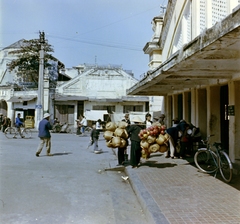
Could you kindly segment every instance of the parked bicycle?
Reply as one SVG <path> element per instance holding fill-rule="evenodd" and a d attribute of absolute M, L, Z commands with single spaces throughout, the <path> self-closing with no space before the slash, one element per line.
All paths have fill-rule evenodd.
<path fill-rule="evenodd" d="M 21 136 L 19 137 L 24 138 L 26 139 L 31 138 L 32 135 L 32 131 L 29 129 L 24 127 L 20 127 L 19 130 L 15 127 L 10 127 L 6 128 L 4 132 L 5 136 L 9 139 L 13 138 L 17 138 L 17 136 Z"/>
<path fill-rule="evenodd" d="M 215 173 L 214 177 L 216 177 L 218 170 L 219 170 L 222 177 L 224 181 L 228 183 L 230 182 L 232 178 L 233 168 L 232 163 L 229 157 L 226 152 L 222 149 L 221 144 L 222 143 L 217 143 L 215 142 L 211 145 L 209 142 L 210 137 L 215 136 L 213 135 L 209 135 L 207 139 L 208 140 L 204 141 L 202 139 L 202 143 L 207 147 L 205 148 L 201 148 L 196 152 L 194 157 L 194 161 L 199 170 L 202 172 L 210 174 Z"/>

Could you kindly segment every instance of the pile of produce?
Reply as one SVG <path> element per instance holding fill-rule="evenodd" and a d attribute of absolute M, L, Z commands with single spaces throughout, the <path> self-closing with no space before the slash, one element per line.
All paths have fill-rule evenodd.
<path fill-rule="evenodd" d="M 127 123 L 122 121 L 117 123 L 112 122 L 108 122 L 106 125 L 106 130 L 103 135 L 104 139 L 105 137 L 107 147 L 114 148 L 124 148 L 126 145 L 126 141 L 128 137 L 128 134 L 125 128 L 127 127 Z"/>
<path fill-rule="evenodd" d="M 169 136 L 166 132 L 166 126 L 164 125 L 154 125 L 146 129 L 141 130 L 139 134 L 139 136 L 141 140 L 140 144 L 142 149 L 142 157 L 146 159 L 149 158 L 151 153 L 158 152 L 166 152 L 168 149 L 168 144 Z"/>

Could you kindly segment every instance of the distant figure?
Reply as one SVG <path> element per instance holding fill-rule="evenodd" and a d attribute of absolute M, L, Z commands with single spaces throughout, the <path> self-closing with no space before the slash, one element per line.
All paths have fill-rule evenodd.
<path fill-rule="evenodd" d="M 92 125 L 92 130 L 90 135 L 90 139 L 92 143 L 94 146 L 94 153 L 98 154 L 101 153 L 101 150 L 98 149 L 98 146 L 99 132 L 100 134 L 99 130 L 96 129 L 96 125 L 94 125 L 96 124 Z"/>
<path fill-rule="evenodd" d="M 40 142 L 36 153 L 36 156 L 39 157 L 39 155 L 41 152 L 44 146 L 44 144 L 46 145 L 47 155 L 48 156 L 52 156 L 51 152 L 50 154 L 51 148 L 51 136 L 50 131 L 52 128 L 52 127 L 49 121 L 50 117 L 50 115 L 49 113 L 45 113 L 42 120 L 40 121 L 38 129 L 38 137 L 40 138 Z"/>
<path fill-rule="evenodd" d="M 84 115 L 82 119 L 80 122 L 81 128 L 81 132 L 83 136 L 85 132 L 85 128 L 87 127 L 87 120 Z"/>
<path fill-rule="evenodd" d="M 123 120 L 122 121 L 126 122 L 128 125 L 131 124 L 130 120 L 129 115 L 130 114 L 126 113 Z"/>
<path fill-rule="evenodd" d="M 165 116 L 164 114 L 161 114 L 159 118 L 160 118 L 159 121 L 159 122 L 161 125 L 165 125 L 165 120 L 164 122 Z"/>
<path fill-rule="evenodd" d="M 18 113 L 15 121 L 15 125 L 17 129 L 17 131 L 23 139 L 24 137 L 21 132 L 21 128 L 20 130 L 21 126 L 23 126 L 23 123 L 20 119 L 21 114 L 19 113 Z M 16 138 L 16 135 L 14 135 L 13 138 Z"/>
<path fill-rule="evenodd" d="M 102 122 L 101 119 L 98 119 L 96 123 L 96 129 L 100 131 L 102 129 L 101 122 Z"/>
<path fill-rule="evenodd" d="M 2 122 L 2 131 L 3 133 L 8 126 L 9 126 L 8 121 L 8 120 L 7 116 L 4 116 Z"/>
<path fill-rule="evenodd" d="M 83 117 L 79 116 L 79 119 L 76 120 L 77 124 L 77 126 L 76 135 L 80 135 L 81 131 L 80 128 L 81 130 L 81 126 L 80 122 L 82 118 Z"/>
<path fill-rule="evenodd" d="M 152 124 L 153 122 L 151 120 L 151 114 L 149 113 L 148 112 L 145 116 L 145 122 L 144 123 L 146 124 L 146 128 L 149 128 Z"/>
<path fill-rule="evenodd" d="M 0 130 L 2 130 L 3 118 L 3 114 L 1 112 L 0 114 Z"/>

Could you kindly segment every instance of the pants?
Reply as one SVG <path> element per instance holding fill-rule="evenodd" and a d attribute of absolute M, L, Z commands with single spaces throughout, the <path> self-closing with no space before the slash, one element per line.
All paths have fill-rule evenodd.
<path fill-rule="evenodd" d="M 138 166 L 139 162 L 140 164 L 141 153 L 141 149 L 140 142 L 135 141 L 131 141 L 131 148 L 130 163 L 133 166 Z"/>
<path fill-rule="evenodd" d="M 126 148 L 118 148 L 118 164 L 121 165 L 124 163 L 125 159 L 125 152 Z"/>
<path fill-rule="evenodd" d="M 174 156 L 175 151 L 174 142 L 171 136 L 170 136 L 169 140 L 170 154 L 171 157 L 175 157 Z M 168 156 L 169 155 L 169 151 L 167 151 L 166 153 L 165 151 L 165 156 Z"/>
<path fill-rule="evenodd" d="M 81 133 L 84 134 L 85 130 L 85 126 L 81 126 Z"/>
<path fill-rule="evenodd" d="M 94 151 L 98 151 L 98 139 L 97 138 L 93 138 L 93 141 Z"/>
<path fill-rule="evenodd" d="M 50 154 L 51 148 L 51 138 L 40 138 L 40 143 L 37 150 L 37 154 L 40 154 L 44 146 L 45 143 L 46 145 L 47 154 Z"/>
<path fill-rule="evenodd" d="M 180 154 L 181 157 L 185 157 L 186 155 L 187 154 L 191 154 L 191 143 L 189 142 L 180 142 L 181 147 Z"/>

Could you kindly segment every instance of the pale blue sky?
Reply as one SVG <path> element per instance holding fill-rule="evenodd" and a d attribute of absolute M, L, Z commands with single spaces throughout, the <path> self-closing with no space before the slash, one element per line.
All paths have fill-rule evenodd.
<path fill-rule="evenodd" d="M 133 71 L 135 77 L 139 79 L 140 75 L 148 70 L 148 55 L 144 54 L 142 49 L 151 38 L 153 34 L 151 26 L 152 18 L 159 15 L 161 11 L 160 5 L 167 5 L 168 0 L 0 0 L 1 12 L 0 49 L 8 46 L 21 39 L 34 39 L 39 38 L 39 31 L 45 31 L 47 41 L 55 48 L 53 55 L 65 64 L 67 68 L 85 63 L 92 64 L 96 62 L 100 65 L 114 64 L 115 65 L 122 65 L 123 69 Z"/>

